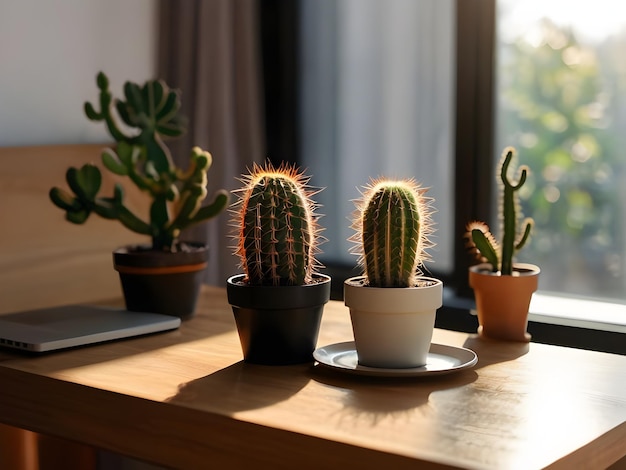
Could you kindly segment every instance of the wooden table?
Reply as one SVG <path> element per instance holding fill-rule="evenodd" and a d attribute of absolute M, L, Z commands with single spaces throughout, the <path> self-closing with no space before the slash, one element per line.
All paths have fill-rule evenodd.
<path fill-rule="evenodd" d="M 165 466 L 188 469 L 199 468 L 373 469 L 436 468 L 605 468 L 626 456 L 626 357 L 531 343 L 530 345 L 480 340 L 471 335 L 441 330 L 435 331 L 434 342 L 471 348 L 479 355 L 479 362 L 473 369 L 438 377 L 397 379 L 350 376 L 311 364 L 278 367 L 243 364 L 237 333 L 223 288 L 206 287 L 196 315 L 176 331 L 36 357 L 26 357 L 20 353 L 0 352 L 0 422 L 81 442 Z M 325 311 L 318 344 L 324 345 L 353 339 L 347 309 L 340 302 L 330 302 Z"/>

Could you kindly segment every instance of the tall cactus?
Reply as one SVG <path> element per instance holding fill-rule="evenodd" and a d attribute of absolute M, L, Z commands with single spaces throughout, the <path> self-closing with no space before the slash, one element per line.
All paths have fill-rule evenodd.
<path fill-rule="evenodd" d="M 242 178 L 245 185 L 240 194 L 239 209 L 236 213 L 235 225 L 238 231 L 238 245 L 235 249 L 250 285 L 302 285 L 310 282 L 318 266 L 315 256 L 321 241 L 318 217 L 315 213 L 317 206 L 311 198 L 316 193 L 308 185 L 308 179 L 294 167 L 283 164 L 275 169 L 269 162 L 263 167 L 255 165 L 250 173 Z"/>
<path fill-rule="evenodd" d="M 518 192 L 526 182 L 528 166 L 519 166 L 517 183 L 509 178 L 509 169 L 516 156 L 515 148 L 507 147 L 503 152 L 499 166 L 499 174 L 501 194 L 499 202 L 500 218 L 502 222 L 502 241 L 499 245 L 486 223 L 477 221 L 470 222 L 467 226 L 467 232 L 468 246 L 470 250 L 478 259 L 490 263 L 494 272 L 499 272 L 504 275 L 511 275 L 513 271 L 513 257 L 528 242 L 534 223 L 531 217 L 522 220 L 522 214 L 518 196 Z M 518 234 L 518 226 L 524 227 Z"/>
<path fill-rule="evenodd" d="M 357 233 L 350 239 L 355 243 L 355 252 L 360 255 L 359 262 L 362 266 L 369 285 L 375 287 L 409 287 L 417 285 L 421 268 L 428 257 L 425 250 L 432 245 L 428 238 L 432 231 L 430 212 L 430 199 L 424 196 L 425 191 L 413 180 L 390 180 L 382 179 L 371 183 L 366 187 L 362 199 L 356 202 L 358 208 L 353 226 Z"/>
<path fill-rule="evenodd" d="M 152 199 L 148 221 L 144 220 L 132 212 L 124 203 L 124 191 L 120 184 L 115 185 L 113 197 L 98 197 L 102 178 L 99 168 L 89 163 L 79 169 L 71 167 L 66 174 L 66 180 L 74 196 L 57 186 L 50 190 L 50 197 L 53 203 L 65 211 L 67 220 L 79 224 L 84 223 L 92 212 L 107 219 L 117 219 L 128 229 L 151 237 L 153 249 L 176 251 L 181 230 L 216 216 L 228 205 L 228 192 L 219 190 L 210 204 L 201 206 L 207 195 L 207 174 L 212 162 L 211 154 L 197 147 L 192 148 L 188 170 L 183 170 L 175 166 L 168 148 L 163 141 L 163 136 L 176 137 L 185 133 L 184 120 L 179 111 L 181 105 L 178 91 L 170 89 L 164 82 L 157 80 L 148 81 L 142 86 L 128 81 L 124 86 L 125 101 L 114 99 L 109 89 L 109 79 L 100 71 L 96 79 L 99 90 L 99 111 L 90 102 L 85 103 L 84 110 L 89 120 L 104 121 L 110 134 L 117 142 L 116 148 L 107 148 L 101 156 L 103 165 L 114 174 L 128 177 L 141 190 L 147 193 Z M 117 123 L 114 109 L 127 127 L 137 131 L 128 136 Z"/>

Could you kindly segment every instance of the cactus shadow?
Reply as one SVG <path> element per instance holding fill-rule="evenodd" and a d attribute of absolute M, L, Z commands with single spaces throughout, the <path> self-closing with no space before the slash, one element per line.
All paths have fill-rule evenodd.
<path fill-rule="evenodd" d="M 341 390 L 343 394 L 342 402 L 345 409 L 359 416 L 365 415 L 375 422 L 384 417 L 399 416 L 417 409 L 427 407 L 431 394 L 461 387 L 471 384 L 479 377 L 472 369 L 462 371 L 452 374 L 422 377 L 375 377 L 351 375 L 347 376 L 339 371 L 334 371 L 322 366 L 316 365 L 311 373 L 314 380 L 327 386 L 333 387 Z"/>
<path fill-rule="evenodd" d="M 311 379 L 306 372 L 311 364 L 301 364 L 285 366 L 257 365 L 241 361 L 204 377 L 182 384 L 175 395 L 168 398 L 167 402 L 183 405 L 192 404 L 194 408 L 201 408 L 211 411 L 230 414 L 242 411 L 263 408 L 287 400 L 304 388 Z"/>
<path fill-rule="evenodd" d="M 494 364 L 511 361 L 523 356 L 529 352 L 530 348 L 530 343 L 522 342 L 504 341 L 500 341 L 483 337 L 477 334 L 468 337 L 464 342 L 463 347 L 470 349 L 476 353 L 478 357 L 478 363 L 474 366 L 474 370 Z"/>

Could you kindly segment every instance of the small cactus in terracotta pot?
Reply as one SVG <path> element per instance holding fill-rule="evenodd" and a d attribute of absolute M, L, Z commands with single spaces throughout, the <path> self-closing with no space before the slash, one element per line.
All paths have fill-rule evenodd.
<path fill-rule="evenodd" d="M 398 368 L 419 367 L 426 364 L 434 326 L 435 312 L 442 304 L 442 281 L 424 276 L 422 272 L 424 262 L 429 259 L 426 251 L 432 244 L 428 238 L 432 232 L 431 213 L 431 199 L 425 196 L 425 191 L 412 179 L 393 180 L 378 179 L 365 186 L 362 196 L 358 201 L 353 223 L 355 234 L 351 239 L 355 244 L 353 252 L 358 255 L 364 274 L 344 281 L 345 303 L 350 309 L 352 323 L 359 363 L 369 366 Z"/>
<path fill-rule="evenodd" d="M 533 292 L 537 289 L 540 270 L 536 265 L 524 263 L 514 263 L 514 255 L 528 243 L 534 224 L 532 218 L 523 218 L 519 201 L 519 192 L 526 182 L 529 170 L 525 165 L 517 168 L 517 178 L 512 180 L 510 173 L 514 171 L 516 156 L 515 148 L 507 147 L 503 152 L 498 166 L 499 198 L 499 214 L 502 225 L 502 239 L 498 241 L 485 222 L 473 221 L 467 224 L 466 240 L 469 251 L 480 263 L 469 268 L 469 282 L 475 293 L 477 314 L 479 322 L 479 332 L 482 336 L 513 341 L 530 341 L 530 336 L 526 331 L 529 305 Z"/>
<path fill-rule="evenodd" d="M 267 162 L 264 166 L 254 165 L 250 173 L 242 177 L 243 188 L 237 191 L 239 198 L 233 211 L 236 242 L 235 253 L 239 258 L 244 273 L 230 277 L 227 282 L 228 297 L 236 320 L 245 361 L 268 364 L 283 364 L 312 361 L 312 354 L 316 344 L 323 307 L 330 297 L 330 278 L 317 271 L 320 266 L 316 259 L 322 237 L 313 197 L 316 191 L 308 186 L 308 177 L 292 166 L 283 164 L 276 168 Z"/>

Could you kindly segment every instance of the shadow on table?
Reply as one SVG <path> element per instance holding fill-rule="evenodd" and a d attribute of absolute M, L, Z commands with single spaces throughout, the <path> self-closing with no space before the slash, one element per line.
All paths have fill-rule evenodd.
<path fill-rule="evenodd" d="M 432 393 L 449 390 L 465 386 L 474 382 L 479 376 L 472 370 L 465 370 L 446 375 L 436 375 L 424 377 L 374 377 L 355 375 L 347 376 L 339 371 L 334 371 L 318 365 L 311 370 L 312 378 L 319 383 L 342 390 L 343 394 L 342 402 L 344 406 L 359 415 L 365 414 L 371 417 L 373 421 L 386 416 L 409 411 L 427 404 Z"/>
<path fill-rule="evenodd" d="M 530 343 L 506 341 L 502 341 L 486 338 L 475 334 L 468 337 L 464 342 L 463 347 L 473 350 L 478 356 L 478 362 L 474 368 L 477 369 L 498 363 L 507 362 L 517 359 L 527 354 L 530 348 Z"/>
<path fill-rule="evenodd" d="M 471 369 L 452 374 L 419 378 L 403 378 L 347 376 L 317 366 L 312 363 L 288 366 L 266 366 L 246 363 L 241 361 L 207 376 L 186 383 L 180 386 L 177 393 L 165 401 L 181 405 L 191 404 L 195 408 L 200 407 L 208 411 L 231 414 L 243 411 L 263 408 L 288 400 L 302 391 L 311 380 L 326 387 L 334 387 L 341 397 L 342 405 L 355 415 L 365 415 L 374 422 L 381 417 L 407 412 L 428 403 L 430 395 L 435 392 L 450 390 L 470 384 L 477 379 L 477 374 Z"/>
<path fill-rule="evenodd" d="M 251 364 L 241 361 L 207 376 L 182 384 L 179 388 L 177 394 L 165 400 L 171 403 L 181 404 L 192 403 L 196 408 L 199 402 L 209 409 L 213 409 L 228 413 L 261 408 L 281 402 L 290 398 L 304 388 L 311 379 L 307 372 L 312 364 L 307 364 L 284 366 L 270 366 Z"/>

